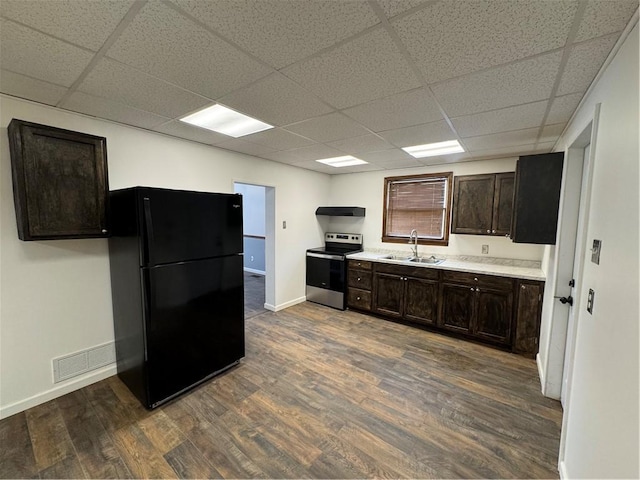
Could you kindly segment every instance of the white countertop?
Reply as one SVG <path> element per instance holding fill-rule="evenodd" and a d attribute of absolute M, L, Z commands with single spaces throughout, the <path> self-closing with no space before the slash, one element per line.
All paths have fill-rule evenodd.
<path fill-rule="evenodd" d="M 546 281 L 544 272 L 539 268 L 531 268 L 519 266 L 507 265 L 491 263 L 481 263 L 452 259 L 445 259 L 442 263 L 435 265 L 412 263 L 405 261 L 389 259 L 384 258 L 386 254 L 377 253 L 366 251 L 347 255 L 347 258 L 357 260 L 374 261 L 384 263 L 414 266 L 424 268 L 431 268 L 492 275 L 540 281 Z"/>

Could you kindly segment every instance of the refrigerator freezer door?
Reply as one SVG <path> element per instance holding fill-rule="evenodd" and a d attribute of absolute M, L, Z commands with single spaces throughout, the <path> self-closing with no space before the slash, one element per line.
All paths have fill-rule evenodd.
<path fill-rule="evenodd" d="M 142 269 L 146 292 L 146 333 L 147 341 L 148 407 L 152 407 L 240 360 L 244 355 L 244 324 L 242 255 L 234 255 L 225 257 L 160 266 Z"/>
<path fill-rule="evenodd" d="M 241 253 L 243 249 L 242 224 L 242 195 L 176 191 L 141 188 L 139 192 L 142 218 L 141 227 L 145 230 L 142 266 L 151 266 Z"/>

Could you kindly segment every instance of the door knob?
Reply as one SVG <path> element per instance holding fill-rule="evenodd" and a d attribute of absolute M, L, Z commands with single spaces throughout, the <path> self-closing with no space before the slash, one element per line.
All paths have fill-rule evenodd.
<path fill-rule="evenodd" d="M 563 304 L 569 304 L 571 307 L 573 304 L 573 298 L 570 296 L 566 297 L 562 297 L 558 300 Z"/>

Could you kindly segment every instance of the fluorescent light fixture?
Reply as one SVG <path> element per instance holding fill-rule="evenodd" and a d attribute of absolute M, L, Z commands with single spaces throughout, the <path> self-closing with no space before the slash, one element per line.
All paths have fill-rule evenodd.
<path fill-rule="evenodd" d="M 333 167 L 344 167 L 363 164 L 367 164 L 368 162 L 359 159 L 352 156 L 347 155 L 347 156 L 336 157 L 317 160 L 315 161 L 326 164 Z"/>
<path fill-rule="evenodd" d="M 457 140 L 448 141 L 407 147 L 401 148 L 415 158 L 420 158 L 464 152 L 464 150 Z"/>
<path fill-rule="evenodd" d="M 180 119 L 180 121 L 237 138 L 243 136 L 273 128 L 273 126 L 240 113 L 218 104 L 216 104 Z"/>

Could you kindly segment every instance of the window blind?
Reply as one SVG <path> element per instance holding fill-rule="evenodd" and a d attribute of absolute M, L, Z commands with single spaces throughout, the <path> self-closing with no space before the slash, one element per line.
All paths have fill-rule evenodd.
<path fill-rule="evenodd" d="M 443 239 L 445 235 L 445 221 L 447 194 L 447 178 L 429 178 L 425 179 L 389 181 L 387 195 L 386 236 L 408 237 L 412 229 L 416 229 L 420 238 L 435 239 Z"/>

